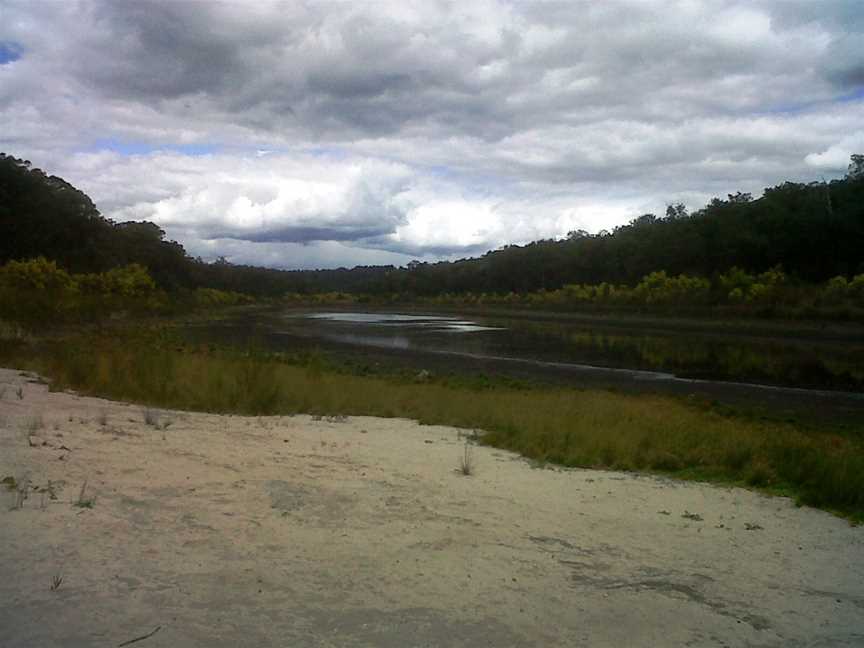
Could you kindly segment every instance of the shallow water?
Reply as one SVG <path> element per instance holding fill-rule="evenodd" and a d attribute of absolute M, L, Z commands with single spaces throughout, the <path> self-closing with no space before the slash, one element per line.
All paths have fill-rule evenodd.
<path fill-rule="evenodd" d="M 506 330 L 505 327 L 486 326 L 478 324 L 472 321 L 449 316 L 423 315 L 411 315 L 395 313 L 332 312 L 306 314 L 299 317 L 330 322 L 377 326 L 396 327 L 406 329 L 420 328 L 442 332 L 470 332 L 496 330 Z"/>
<path fill-rule="evenodd" d="M 667 331 L 628 325 L 519 317 L 450 315 L 441 313 L 288 311 L 277 314 L 249 316 L 217 325 L 208 325 L 208 336 L 237 342 L 248 338 L 255 328 L 258 341 L 275 350 L 306 350 L 317 347 L 352 349 L 374 357 L 376 353 L 402 353 L 418 358 L 418 368 L 423 368 L 423 356 L 454 364 L 469 360 L 518 365 L 536 375 L 553 371 L 572 370 L 596 376 L 605 375 L 642 381 L 720 381 L 814 390 L 864 393 L 864 342 L 837 341 L 697 332 Z"/>

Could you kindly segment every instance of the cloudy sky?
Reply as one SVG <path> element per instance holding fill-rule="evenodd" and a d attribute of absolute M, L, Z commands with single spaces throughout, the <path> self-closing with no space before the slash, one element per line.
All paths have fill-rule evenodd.
<path fill-rule="evenodd" d="M 607 230 L 645 212 L 663 213 L 670 202 L 699 207 L 711 198 L 740 190 L 754 192 L 787 179 L 805 181 L 843 176 L 851 153 L 864 151 L 864 10 L 860 0 L 701 1 L 469 2 L 193 2 L 0 0 L 0 149 L 61 176 L 87 192 L 109 219 L 152 219 L 196 256 L 289 268 L 332 267 L 473 256 L 504 245 L 561 236 L 574 229 Z"/>

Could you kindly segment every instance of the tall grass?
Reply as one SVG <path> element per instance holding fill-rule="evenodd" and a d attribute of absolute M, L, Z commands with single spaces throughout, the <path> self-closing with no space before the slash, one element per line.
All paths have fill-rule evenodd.
<path fill-rule="evenodd" d="M 254 415 L 295 413 L 400 416 L 426 423 L 483 429 L 482 442 L 515 451 L 533 459 L 571 466 L 653 471 L 684 477 L 744 484 L 795 495 L 801 502 L 864 519 L 864 444 L 858 430 L 842 434 L 790 424 L 722 414 L 669 397 L 554 388 L 530 389 L 501 386 L 486 388 L 432 382 L 416 383 L 395 378 L 358 376 L 336 372 L 317 362 L 298 365 L 265 355 L 224 350 L 183 352 L 173 348 L 104 341 L 84 344 L 64 343 L 28 359 L 27 366 L 51 376 L 53 389 L 67 387 L 112 398 L 163 407 Z"/>

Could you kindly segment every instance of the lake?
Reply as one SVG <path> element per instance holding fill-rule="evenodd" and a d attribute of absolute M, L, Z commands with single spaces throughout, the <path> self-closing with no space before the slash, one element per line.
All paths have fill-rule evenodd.
<path fill-rule="evenodd" d="M 798 336 L 742 333 L 669 327 L 626 320 L 584 321 L 577 318 L 534 316 L 530 313 L 471 315 L 431 312 L 318 310 L 291 310 L 277 312 L 245 314 L 227 321 L 196 328 L 195 339 L 243 344 L 254 338 L 270 349 L 288 351 L 318 349 L 370 365 L 382 364 L 438 372 L 471 371 L 592 386 L 680 393 L 703 393 L 711 397 L 738 392 L 764 400 L 802 398 L 802 394 L 849 397 L 853 407 L 864 407 L 864 341 L 853 336 L 842 339 L 820 339 L 818 335 Z"/>

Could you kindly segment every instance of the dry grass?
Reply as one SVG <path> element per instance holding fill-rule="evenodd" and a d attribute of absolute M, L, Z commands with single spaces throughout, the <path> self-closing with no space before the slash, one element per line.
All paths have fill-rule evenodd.
<path fill-rule="evenodd" d="M 142 411 L 144 421 L 147 425 L 158 428 L 160 421 L 160 412 L 154 408 L 146 407 Z"/>
<path fill-rule="evenodd" d="M 456 471 L 463 476 L 469 476 L 474 474 L 476 466 L 472 446 L 467 441 L 464 446 L 463 451 L 460 456 Z"/>
<path fill-rule="evenodd" d="M 26 476 L 17 481 L 13 478 L 10 485 L 14 485 L 15 497 L 14 503 L 11 510 L 21 510 L 24 506 L 24 502 L 28 499 L 30 490 L 30 478 Z"/>
<path fill-rule="evenodd" d="M 299 366 L 264 357 L 228 353 L 180 353 L 116 344 L 85 352 L 67 351 L 45 355 L 50 360 L 37 368 L 54 378 L 59 384 L 113 398 L 174 408 L 255 415 L 282 414 L 404 416 L 428 423 L 484 430 L 481 442 L 512 450 L 539 461 L 574 466 L 662 472 L 684 477 L 745 484 L 795 494 L 802 502 L 864 517 L 864 449 L 860 435 L 806 429 L 794 424 L 727 416 L 669 397 L 554 388 L 540 389 L 454 387 L 434 380 L 427 383 L 341 374 L 314 366 Z"/>

